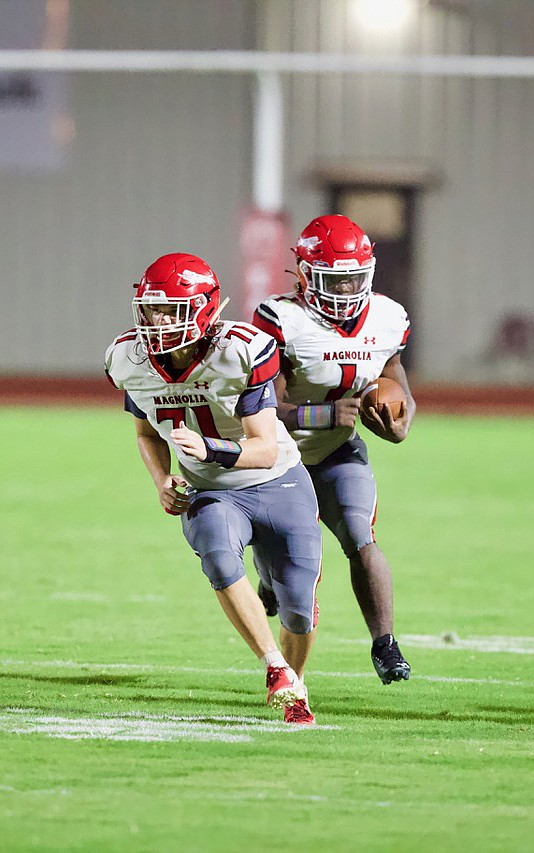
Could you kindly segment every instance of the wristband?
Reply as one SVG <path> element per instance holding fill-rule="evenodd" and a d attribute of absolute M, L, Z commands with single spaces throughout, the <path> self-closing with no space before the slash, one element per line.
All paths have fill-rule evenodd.
<path fill-rule="evenodd" d="M 328 429 L 333 429 L 335 417 L 334 407 L 334 403 L 325 403 L 323 404 L 302 405 L 297 407 L 297 414 L 296 416 L 298 429 L 309 429 L 313 430 Z"/>
<path fill-rule="evenodd" d="M 228 439 L 203 437 L 203 440 L 207 451 L 207 455 L 204 461 L 208 463 L 215 462 L 228 469 L 232 468 L 237 461 L 242 451 L 242 449 L 239 443 Z"/>

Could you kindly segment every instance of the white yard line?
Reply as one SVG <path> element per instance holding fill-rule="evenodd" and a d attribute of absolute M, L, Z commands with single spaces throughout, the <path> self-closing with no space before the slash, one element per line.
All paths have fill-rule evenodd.
<path fill-rule="evenodd" d="M 401 800 L 385 801 L 364 800 L 344 797 L 294 793 L 286 790 L 249 790 L 203 791 L 188 789 L 181 792 L 181 797 L 190 801 L 201 800 L 209 800 L 227 804 L 231 807 L 242 806 L 258 801 L 274 803 L 292 801 L 304 803 L 309 802 L 321 807 L 323 804 L 349 807 L 353 811 L 361 811 L 367 809 L 408 808 L 421 812 L 442 808 L 442 802 L 420 799 L 416 802 Z M 14 794 L 25 797 L 32 796 L 67 796 L 72 794 L 72 790 L 64 788 L 38 789 L 20 789 L 6 785 L 0 785 L 0 794 Z M 532 807 L 521 804 L 508 803 L 510 804 L 491 804 L 491 813 L 504 817 L 531 817 L 533 812 Z M 458 812 L 480 813 L 482 818 L 487 812 L 487 803 L 463 803 L 459 802 L 454 805 Z"/>
<path fill-rule="evenodd" d="M 82 717 L 39 714 L 35 710 L 24 708 L 8 708 L 0 714 L 0 733 L 15 734 L 41 734 L 51 737 L 65 739 L 101 739 L 118 741 L 167 742 L 186 740 L 235 743 L 252 742 L 254 734 L 277 733 L 290 733 L 311 729 L 303 726 L 291 726 L 282 722 L 252 717 L 238 716 L 183 716 L 148 714 L 133 712 L 120 715 L 106 714 L 93 717 Z M 340 727 L 319 725 L 312 729 L 333 730 Z"/>
<path fill-rule="evenodd" d="M 437 650 L 466 651 L 521 654 L 534 654 L 534 637 L 526 636 L 475 636 L 461 637 L 454 632 L 445 632 L 440 635 L 430 635 L 402 634 L 397 637 L 400 646 Z M 330 637 L 329 641 L 334 644 L 355 645 L 368 645 L 370 640 L 359 638 L 344 638 Z"/>
<path fill-rule="evenodd" d="M 145 663 L 138 664 L 115 662 L 80 662 L 69 660 L 36 660 L 2 659 L 0 663 L 0 668 L 19 668 L 28 669 L 37 668 L 60 669 L 74 669 L 91 672 L 95 671 L 101 673 L 116 671 L 145 673 L 189 673 L 197 675 L 236 675 L 257 676 L 262 674 L 260 669 L 230 668 L 210 668 L 164 665 Z M 412 674 L 410 679 L 439 683 L 480 684 L 525 687 L 534 687 L 534 681 L 524 680 L 506 680 L 494 678 L 454 677 L 420 674 Z M 326 678 L 367 679 L 376 680 L 377 676 L 373 671 L 363 672 L 352 672 L 309 670 L 308 676 Z"/>
<path fill-rule="evenodd" d="M 436 801 L 420 799 L 416 801 L 408 801 L 399 799 L 379 801 L 355 799 L 350 797 L 303 795 L 286 791 L 272 791 L 268 790 L 252 791 L 229 791 L 216 792 L 202 792 L 202 799 L 213 800 L 234 804 L 245 803 L 252 801 L 266 801 L 273 802 L 290 800 L 316 803 L 319 805 L 333 803 L 337 806 L 347 806 L 354 812 L 369 808 L 391 808 L 398 809 L 408 808 L 420 812 L 430 809 L 441 810 L 444 804 L 440 801 Z M 497 804 L 491 803 L 491 813 L 502 816 L 519 817 L 531 817 L 533 813 L 532 807 L 522 804 Z M 483 815 L 488 813 L 488 805 L 484 803 L 468 803 L 457 802 L 455 806 L 456 811 L 479 812 Z M 191 798 L 196 799 L 198 795 L 194 792 Z M 188 798 L 187 793 L 183 795 Z"/>
<path fill-rule="evenodd" d="M 70 591 L 59 591 L 51 593 L 48 597 L 52 601 L 64 602 L 71 603 L 93 603 L 97 604 L 106 603 L 155 603 L 159 604 L 168 600 L 167 596 L 154 594 L 132 594 L 123 599 L 119 599 L 96 592 Z"/>
<path fill-rule="evenodd" d="M 67 796 L 71 794 L 71 790 L 66 788 L 35 789 L 18 789 L 12 786 L 6 785 L 0 785 L 0 793 L 14 793 L 20 795 L 49 796 Z"/>
<path fill-rule="evenodd" d="M 103 593 L 91 591 L 76 591 L 65 590 L 49 593 L 47 597 L 49 601 L 68 603 L 99 604 L 160 604 L 172 601 L 167 595 L 151 593 L 147 593 L 131 594 L 125 597 L 113 596 L 103 594 Z M 17 598 L 19 601 L 22 597 L 9 590 L 0 590 L 0 600 L 11 600 Z M 23 600 L 30 601 L 37 600 L 42 601 L 42 596 L 30 595 L 25 595 Z"/>

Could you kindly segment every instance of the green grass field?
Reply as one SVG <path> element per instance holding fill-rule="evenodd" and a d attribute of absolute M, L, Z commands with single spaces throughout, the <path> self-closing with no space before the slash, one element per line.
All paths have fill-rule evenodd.
<path fill-rule="evenodd" d="M 352 596 L 346 563 L 334 539 L 325 535 L 324 577 L 319 589 L 321 620 L 307 679 L 318 728 L 296 732 L 265 706 L 264 673 L 224 617 L 196 559 L 182 538 L 180 521 L 164 514 L 137 453 L 130 416 L 108 409 L 20 409 L 1 410 L 0 717 L 0 851 L 15 851 L 224 851 L 390 851 L 396 853 L 462 851 L 531 851 L 534 832 L 534 607 L 531 570 L 534 563 L 533 420 L 418 416 L 408 441 L 397 447 L 367 436 L 380 494 L 377 538 L 393 565 L 396 596 L 396 632 L 413 673 L 409 682 L 383 687 L 371 666 L 367 633 Z"/>

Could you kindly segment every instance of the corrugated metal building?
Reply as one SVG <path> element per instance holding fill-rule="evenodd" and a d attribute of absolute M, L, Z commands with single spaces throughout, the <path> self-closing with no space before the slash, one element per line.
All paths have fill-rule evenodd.
<path fill-rule="evenodd" d="M 22 132 L 12 116 L 19 107 L 7 73 L 0 70 L 0 123 L 5 149 L 0 164 L 0 249 L 3 303 L 0 319 L 1 372 L 98 374 L 104 348 L 116 333 L 130 325 L 131 285 L 155 256 L 178 248 L 199 254 L 214 266 L 232 303 L 225 315 L 240 317 L 239 216 L 251 200 L 254 78 L 251 73 L 53 73 L 32 75 L 44 98 L 54 148 L 47 161 L 29 122 Z M 534 374 L 534 265 L 532 164 L 534 149 L 534 80 L 383 74 L 293 74 L 282 74 L 285 109 L 284 144 L 284 205 L 296 235 L 316 213 L 340 211 L 355 217 L 375 241 L 382 274 L 376 284 L 408 304 L 414 327 L 410 369 L 420 381 L 532 383 Z M 121 50 L 254 50 L 333 53 L 387 58 L 412 55 L 533 55 L 534 7 L 525 0 L 413 0 L 404 20 L 388 30 L 362 18 L 362 0 L 154 0 L 91 2 L 56 0 L 53 19 L 42 21 L 48 44 L 76 49 Z M 0 48 L 42 46 L 36 35 L 26 44 L 20 6 L 9 27 L 0 27 Z M 22 141 L 21 132 L 29 149 L 24 163 L 10 155 L 22 152 Z M 35 20 L 44 3 L 33 0 L 27 6 Z M 15 0 L 6 0 L 0 13 L 13 12 Z"/>

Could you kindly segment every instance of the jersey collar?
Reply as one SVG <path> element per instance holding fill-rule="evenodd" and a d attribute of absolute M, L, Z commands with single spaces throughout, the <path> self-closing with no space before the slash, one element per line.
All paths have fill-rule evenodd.
<path fill-rule="evenodd" d="M 166 357 L 156 356 L 149 352 L 148 355 L 150 362 L 161 378 L 168 384 L 175 384 L 183 382 L 188 378 L 193 371 L 203 360 L 208 350 L 210 343 L 210 339 L 204 338 L 200 341 L 198 349 L 193 359 L 190 364 L 181 369 L 174 366 L 170 356 Z"/>
<path fill-rule="evenodd" d="M 344 337 L 348 337 L 352 338 L 356 336 L 361 330 L 364 324 L 369 312 L 370 308 L 370 300 L 357 318 L 354 326 L 349 332 L 340 327 L 335 327 L 337 332 Z M 350 329 L 349 323 L 345 324 L 348 325 Z"/>

